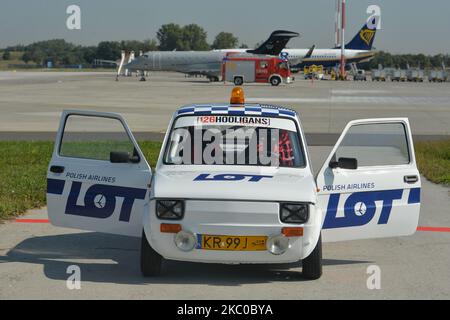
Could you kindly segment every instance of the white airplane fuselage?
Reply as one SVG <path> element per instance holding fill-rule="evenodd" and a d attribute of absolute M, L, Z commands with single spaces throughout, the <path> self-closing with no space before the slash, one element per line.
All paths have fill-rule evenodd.
<path fill-rule="evenodd" d="M 153 52 L 147 52 L 134 60 L 125 66 L 129 70 L 162 71 L 173 71 L 188 74 L 201 74 L 213 77 L 219 77 L 221 73 L 221 68 L 222 62 L 226 54 L 222 52 L 206 51 L 175 51 L 163 52 L 155 51 Z"/>
<path fill-rule="evenodd" d="M 310 57 L 304 58 L 311 49 L 284 49 L 280 55 L 286 57 L 290 61 L 292 66 L 298 69 L 307 66 L 315 64 L 316 65 L 321 65 L 325 67 L 333 67 L 340 63 L 341 57 L 341 49 L 314 49 Z M 346 49 L 345 52 L 345 59 L 346 63 L 358 63 L 369 59 L 374 56 L 374 51 Z M 224 53 L 234 52 L 238 53 L 245 52 L 245 49 L 225 49 L 216 51 L 221 52 L 226 52 Z"/>

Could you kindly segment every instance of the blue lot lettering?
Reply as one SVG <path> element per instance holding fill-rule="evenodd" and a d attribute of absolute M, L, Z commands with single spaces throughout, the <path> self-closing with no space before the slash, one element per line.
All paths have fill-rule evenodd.
<path fill-rule="evenodd" d="M 376 210 L 376 205 L 375 201 L 382 201 L 382 208 L 378 223 L 379 224 L 387 224 L 388 222 L 392 207 L 393 201 L 402 198 L 403 189 L 396 190 L 376 191 L 352 193 L 345 202 L 344 207 L 344 217 L 337 217 L 337 211 L 341 194 L 331 194 L 329 199 L 327 211 L 323 227 L 324 229 L 328 229 L 346 227 L 361 226 L 369 223 L 374 217 Z M 355 208 L 358 203 L 361 203 L 365 205 L 364 211 L 359 214 Z"/>
<path fill-rule="evenodd" d="M 73 182 L 71 188 L 67 203 L 65 212 L 66 214 L 103 219 L 109 218 L 114 213 L 116 206 L 116 197 L 121 197 L 123 200 L 119 220 L 125 222 L 129 222 L 132 208 L 135 200 L 138 199 L 144 199 L 146 194 L 146 189 L 143 189 L 124 187 L 96 184 L 91 186 L 86 192 L 84 199 L 84 206 L 77 205 L 77 200 L 79 197 L 82 182 Z M 95 198 L 103 200 L 101 202 L 96 205 Z"/>
<path fill-rule="evenodd" d="M 222 174 L 211 176 L 209 175 L 211 174 L 200 174 L 199 176 L 194 179 L 194 181 L 241 181 L 246 179 L 250 182 L 258 182 L 265 178 L 270 179 L 274 176 L 255 175 L 233 174 Z"/>

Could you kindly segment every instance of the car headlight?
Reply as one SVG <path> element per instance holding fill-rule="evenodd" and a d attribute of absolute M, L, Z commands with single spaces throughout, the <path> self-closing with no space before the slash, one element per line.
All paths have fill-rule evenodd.
<path fill-rule="evenodd" d="M 184 201 L 180 200 L 157 200 L 156 203 L 156 214 L 159 219 L 168 220 L 181 220 L 184 216 L 184 210 L 185 208 Z"/>
<path fill-rule="evenodd" d="M 197 245 L 197 239 L 195 235 L 190 232 L 184 231 L 179 231 L 174 238 L 175 244 L 180 250 L 185 252 L 192 251 Z"/>
<path fill-rule="evenodd" d="M 281 234 L 273 237 L 269 238 L 266 244 L 267 250 L 271 253 L 275 255 L 280 255 L 286 252 L 289 247 L 289 239 L 285 236 Z"/>
<path fill-rule="evenodd" d="M 301 224 L 307 222 L 309 218 L 309 204 L 305 203 L 280 203 L 280 220 L 284 223 L 290 223 Z"/>

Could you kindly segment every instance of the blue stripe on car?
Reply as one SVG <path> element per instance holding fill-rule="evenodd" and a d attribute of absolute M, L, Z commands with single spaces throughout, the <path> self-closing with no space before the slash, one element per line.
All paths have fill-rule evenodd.
<path fill-rule="evenodd" d="M 408 199 L 408 204 L 411 204 L 420 203 L 420 196 L 421 188 L 412 188 L 410 191 Z"/>
<path fill-rule="evenodd" d="M 185 107 L 178 110 L 177 113 L 179 115 L 185 115 L 189 114 L 196 115 L 214 115 L 218 113 L 224 115 L 247 116 L 254 116 L 277 117 L 286 117 L 296 118 L 296 112 L 292 110 L 267 105 L 261 106 L 241 106 L 243 107 L 235 106 L 201 106 Z"/>
<path fill-rule="evenodd" d="M 65 184 L 65 180 L 57 179 L 47 179 L 47 192 L 48 194 L 52 194 L 61 195 L 63 192 Z"/>

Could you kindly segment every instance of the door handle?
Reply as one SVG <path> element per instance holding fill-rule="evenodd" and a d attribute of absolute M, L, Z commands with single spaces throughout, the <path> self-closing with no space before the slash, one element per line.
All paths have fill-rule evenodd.
<path fill-rule="evenodd" d="M 51 172 L 56 173 L 63 173 L 65 169 L 63 166 L 51 166 L 50 169 Z"/>
<path fill-rule="evenodd" d="M 418 180 L 419 179 L 417 175 L 410 175 L 408 176 L 404 176 L 404 182 L 410 184 L 416 183 Z"/>

